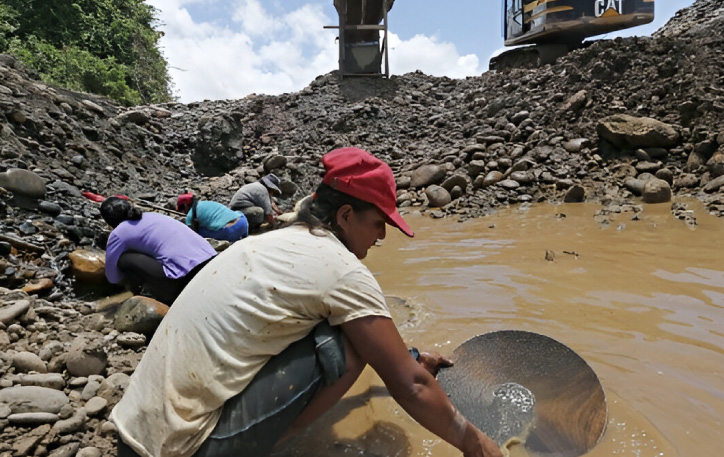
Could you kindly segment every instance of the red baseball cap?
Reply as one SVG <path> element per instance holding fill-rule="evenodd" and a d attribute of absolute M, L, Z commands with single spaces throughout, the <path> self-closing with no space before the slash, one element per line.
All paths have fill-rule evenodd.
<path fill-rule="evenodd" d="M 176 209 L 178 211 L 179 211 L 184 207 L 189 206 L 192 204 L 194 195 L 191 193 L 185 193 L 180 195 L 179 196 L 177 200 Z"/>
<path fill-rule="evenodd" d="M 397 210 L 396 183 L 391 169 L 387 164 L 366 151 L 358 148 L 348 147 L 334 150 L 324 155 L 322 159 L 326 172 L 322 181 L 334 189 L 366 202 L 374 204 L 385 215 L 387 223 L 397 228 L 411 238 L 414 234 Z"/>

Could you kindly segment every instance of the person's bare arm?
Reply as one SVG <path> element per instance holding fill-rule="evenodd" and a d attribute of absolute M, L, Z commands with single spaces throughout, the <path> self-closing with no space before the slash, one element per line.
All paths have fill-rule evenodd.
<path fill-rule="evenodd" d="M 393 398 L 417 421 L 424 427 L 445 440 L 462 451 L 465 457 L 502 457 L 499 447 L 487 436 L 466 420 L 452 404 L 443 390 L 426 368 L 411 357 L 396 327 L 390 318 L 372 316 L 356 319 L 342 325 L 342 330 L 362 359 L 374 369 L 382 379 Z"/>

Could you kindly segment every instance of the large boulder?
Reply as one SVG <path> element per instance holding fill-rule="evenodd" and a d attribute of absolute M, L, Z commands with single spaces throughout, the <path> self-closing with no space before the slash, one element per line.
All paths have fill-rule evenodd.
<path fill-rule="evenodd" d="M 107 355 L 101 340 L 87 340 L 82 337 L 78 337 L 73 342 L 66 355 L 66 368 L 71 375 L 77 377 L 104 374 L 108 359 Z"/>
<path fill-rule="evenodd" d="M 444 188 L 437 185 L 433 185 L 428 187 L 425 191 L 429 203 L 429 207 L 441 207 L 446 205 L 451 202 L 452 199 L 450 193 Z"/>
<path fill-rule="evenodd" d="M 661 203 L 670 202 L 672 195 L 672 191 L 668 182 L 657 178 L 647 180 L 644 186 L 642 196 L 644 203 Z"/>
<path fill-rule="evenodd" d="M 133 332 L 147 335 L 152 335 L 168 311 L 169 307 L 162 303 L 150 298 L 141 296 L 134 296 L 124 301 L 116 313 L 114 320 L 114 327 L 121 332 Z"/>
<path fill-rule="evenodd" d="M 73 273 L 78 278 L 82 280 L 97 282 L 105 282 L 105 253 L 97 251 L 93 251 L 81 249 L 77 249 L 69 254 Z"/>
<path fill-rule="evenodd" d="M 651 148 L 670 148 L 678 145 L 681 140 L 680 134 L 675 127 L 652 118 L 638 117 L 622 114 L 616 114 L 602 119 L 597 126 L 597 132 L 601 138 L 622 149 Z"/>
<path fill-rule="evenodd" d="M 44 412 L 56 414 L 60 412 L 61 408 L 69 403 L 69 398 L 61 391 L 50 388 L 34 386 L 18 386 L 10 388 L 0 389 L 0 403 L 4 403 L 9 406 L 13 414 L 32 412 Z"/>
<path fill-rule="evenodd" d="M 443 166 L 432 164 L 427 164 L 419 167 L 413 171 L 411 178 L 410 187 L 417 188 L 427 187 L 427 186 L 440 183 L 445 177 L 446 171 Z"/>
<path fill-rule="evenodd" d="M 4 172 L 0 173 L 0 187 L 4 188 L 16 194 L 27 197 L 39 199 L 45 196 L 46 188 L 45 181 L 34 172 L 24 169 L 12 168 Z"/>
<path fill-rule="evenodd" d="M 200 119 L 198 126 L 198 138 L 192 158 L 195 167 L 198 172 L 207 176 L 220 176 L 236 168 L 243 157 L 243 136 L 241 119 L 243 115 L 237 111 L 223 115 L 215 115 L 205 116 Z"/>

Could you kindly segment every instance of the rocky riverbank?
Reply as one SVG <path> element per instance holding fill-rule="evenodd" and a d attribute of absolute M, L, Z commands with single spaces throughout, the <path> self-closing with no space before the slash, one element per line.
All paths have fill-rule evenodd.
<path fill-rule="evenodd" d="M 419 211 L 432 217 L 478 218 L 503 206 L 524 202 L 597 201 L 603 205 L 601 216 L 660 202 L 686 218 L 686 207 L 669 203 L 678 196 L 699 197 L 713 214 L 724 215 L 724 38 L 724 5 L 718 0 L 699 0 L 651 37 L 597 41 L 543 68 L 492 72 L 458 81 L 412 73 L 389 79 L 352 79 L 339 83 L 336 73 L 320 76 L 301 92 L 275 96 L 252 95 L 244 99 L 123 108 L 105 99 L 46 86 L 10 56 L 0 57 L 0 456 L 114 455 L 114 427 L 106 419 L 145 348 L 148 319 L 164 315 L 160 304 L 146 302 L 126 304 L 131 323 L 121 324 L 97 303 L 87 301 L 80 286 L 112 292 L 102 281 L 102 255 L 109 229 L 102 221 L 91 195 L 125 194 L 151 211 L 170 210 L 177 194 L 189 189 L 205 198 L 226 203 L 239 186 L 272 171 L 283 179 L 282 207 L 290 210 L 296 200 L 311 192 L 321 176 L 320 156 L 334 148 L 351 145 L 366 148 L 391 164 L 398 181 L 401 212 Z"/>

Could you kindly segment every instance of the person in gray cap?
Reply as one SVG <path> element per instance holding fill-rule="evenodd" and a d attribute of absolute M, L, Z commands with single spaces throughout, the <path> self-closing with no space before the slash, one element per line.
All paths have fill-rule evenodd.
<path fill-rule="evenodd" d="M 276 216 L 282 213 L 273 200 L 273 197 L 281 195 L 280 180 L 276 175 L 270 173 L 254 183 L 246 184 L 237 191 L 232 198 L 229 204 L 229 208 L 235 211 L 241 211 L 246 217 L 250 230 L 257 229 L 264 221 L 272 223 L 275 220 Z"/>

